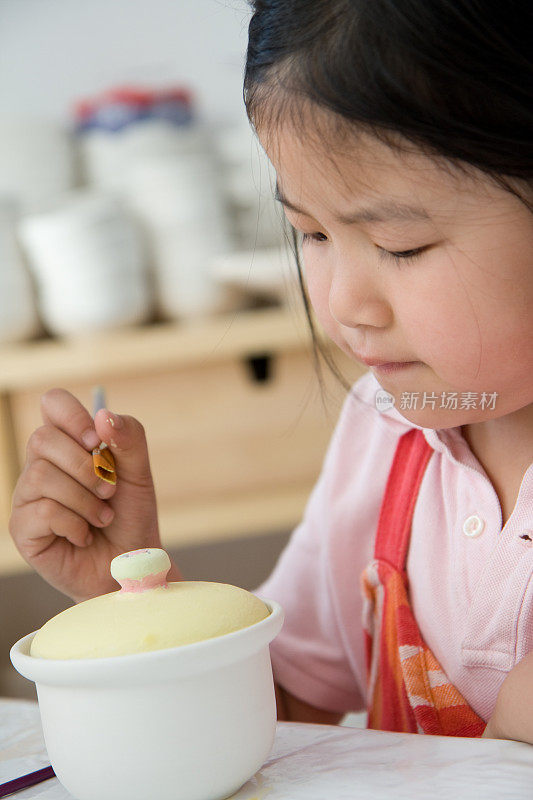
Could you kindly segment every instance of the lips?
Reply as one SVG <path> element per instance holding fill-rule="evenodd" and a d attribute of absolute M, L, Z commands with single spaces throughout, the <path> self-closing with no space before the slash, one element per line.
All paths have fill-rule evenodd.
<path fill-rule="evenodd" d="M 421 362 L 409 360 L 394 361 L 383 358 L 373 357 L 364 357 L 352 349 L 352 352 L 355 358 L 369 367 L 373 367 L 378 375 L 382 377 L 400 372 L 421 364 Z"/>
<path fill-rule="evenodd" d="M 386 375 L 394 373 L 411 368 L 411 367 L 418 366 L 421 362 L 398 362 L 386 363 L 378 365 L 373 365 L 376 372 L 380 375 Z"/>
<path fill-rule="evenodd" d="M 370 367 L 374 366 L 378 367 L 385 366 L 398 366 L 404 364 L 414 363 L 416 362 L 404 360 L 400 361 L 396 361 L 387 359 L 371 358 L 366 358 L 354 352 L 355 357 L 360 361 Z"/>

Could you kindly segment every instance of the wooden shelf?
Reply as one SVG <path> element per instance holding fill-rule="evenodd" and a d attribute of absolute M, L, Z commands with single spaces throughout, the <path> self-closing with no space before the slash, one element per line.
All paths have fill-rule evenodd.
<path fill-rule="evenodd" d="M 310 347 L 306 322 L 302 315 L 284 308 L 266 308 L 184 323 L 165 323 L 121 330 L 68 340 L 43 340 L 0 347 L 0 393 L 64 381 L 83 381 L 93 374 L 99 374 L 104 379 L 109 376 L 128 375 L 140 369 L 146 374 L 170 367 L 182 367 L 195 363 L 210 363 L 238 356 Z"/>

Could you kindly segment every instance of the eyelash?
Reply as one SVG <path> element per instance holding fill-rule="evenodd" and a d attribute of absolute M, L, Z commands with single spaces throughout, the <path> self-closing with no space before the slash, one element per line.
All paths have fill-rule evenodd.
<path fill-rule="evenodd" d="M 425 246 L 421 247 L 399 252 L 389 251 L 381 247 L 377 246 L 378 251 L 381 258 L 394 260 L 397 263 L 405 263 L 416 258 L 422 254 L 429 247 Z M 313 241 L 317 243 L 321 243 L 328 240 L 323 233 L 302 233 L 302 243 Z"/>
<path fill-rule="evenodd" d="M 391 259 L 397 263 L 397 264 L 410 262 L 420 256 L 427 249 L 427 245 L 422 247 L 400 252 L 396 252 L 388 251 L 382 248 L 378 247 L 379 257 L 386 259 Z"/>

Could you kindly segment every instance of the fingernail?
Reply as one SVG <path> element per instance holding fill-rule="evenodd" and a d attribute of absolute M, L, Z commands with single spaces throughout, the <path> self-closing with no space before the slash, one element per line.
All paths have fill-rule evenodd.
<path fill-rule="evenodd" d="M 106 410 L 106 420 L 112 427 L 116 429 L 120 429 L 124 424 L 122 418 L 118 415 L 113 413 Z"/>
<path fill-rule="evenodd" d="M 102 524 L 106 525 L 110 523 L 114 516 L 114 512 L 110 506 L 105 506 L 107 507 L 103 508 L 99 514 L 99 518 Z"/>
<path fill-rule="evenodd" d="M 83 433 L 81 437 L 83 442 L 87 448 L 92 450 L 98 446 L 100 442 L 100 440 L 95 430 L 93 429 L 88 429 Z"/>
<path fill-rule="evenodd" d="M 92 533 L 89 533 L 86 538 L 85 542 L 85 546 L 90 546 L 92 543 L 94 539 L 94 537 Z"/>

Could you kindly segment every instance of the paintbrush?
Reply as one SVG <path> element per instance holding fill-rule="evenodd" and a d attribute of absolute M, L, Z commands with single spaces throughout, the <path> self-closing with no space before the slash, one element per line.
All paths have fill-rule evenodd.
<path fill-rule="evenodd" d="M 97 476 L 106 482 L 115 485 L 117 480 L 116 470 L 114 458 L 106 443 L 102 442 L 92 452 L 94 470 Z M 93 387 L 93 418 L 99 410 L 106 407 L 104 389 L 100 386 Z"/>

